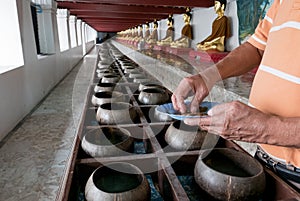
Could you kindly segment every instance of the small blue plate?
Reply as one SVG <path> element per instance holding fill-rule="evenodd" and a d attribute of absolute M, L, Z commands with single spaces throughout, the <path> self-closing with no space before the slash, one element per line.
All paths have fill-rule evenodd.
<path fill-rule="evenodd" d="M 184 120 L 186 118 L 195 118 L 204 117 L 202 116 L 194 115 L 188 116 L 190 115 L 183 115 L 179 114 L 179 112 L 173 108 L 173 104 L 171 103 L 166 103 L 168 104 L 164 104 L 157 107 L 157 110 L 162 113 L 164 113 L 168 115 L 172 118 L 178 120 Z M 205 101 L 200 104 L 201 107 L 207 107 L 209 111 L 213 106 L 214 106 L 218 104 L 219 103 L 213 102 L 211 102 Z M 185 104 L 188 105 L 190 104 L 190 101 L 185 101 Z"/>

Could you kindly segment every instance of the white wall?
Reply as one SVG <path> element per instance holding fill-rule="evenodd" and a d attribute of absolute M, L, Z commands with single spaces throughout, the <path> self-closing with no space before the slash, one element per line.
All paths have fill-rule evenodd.
<path fill-rule="evenodd" d="M 214 10 L 214 6 L 209 8 L 192 8 L 192 17 L 191 24 L 193 28 L 193 36 L 192 47 L 195 48 L 197 43 L 201 42 L 204 39 L 211 34 L 212 23 L 217 16 Z M 226 49 L 229 51 L 240 45 L 239 44 L 238 33 L 238 24 L 237 7 L 236 0 L 228 1 L 227 6 L 225 11 L 225 15 L 230 19 L 231 25 L 232 36 L 226 42 Z M 175 32 L 174 39 L 178 39 L 181 35 L 181 31 L 184 25 L 183 14 L 173 14 Z M 164 38 L 167 28 L 167 20 L 166 19 L 159 21 L 159 39 Z"/>
<path fill-rule="evenodd" d="M 21 39 L 23 47 L 24 61 L 24 65 L 13 70 L 0 74 L 0 141 L 42 100 L 45 96 L 80 60 L 83 56 L 83 46 L 78 46 L 60 53 L 57 29 L 57 24 L 55 19 L 54 26 L 54 36 L 56 53 L 52 55 L 42 56 L 37 56 L 33 28 L 30 10 L 30 0 L 17 0 L 18 12 L 20 25 Z M 96 41 L 90 41 L 85 46 L 85 51 L 89 51 L 94 45 Z M 9 53 L 14 54 L 14 51 Z"/>

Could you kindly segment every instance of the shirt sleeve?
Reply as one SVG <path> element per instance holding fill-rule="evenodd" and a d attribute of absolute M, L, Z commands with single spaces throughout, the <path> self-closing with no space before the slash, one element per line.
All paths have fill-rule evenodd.
<path fill-rule="evenodd" d="M 273 25 L 273 21 L 275 18 L 278 8 L 280 4 L 280 0 L 274 0 L 274 2 L 268 11 L 263 20 L 261 20 L 256 28 L 255 32 L 248 40 L 248 42 L 257 48 L 263 50 L 265 49 L 267 43 L 268 37 L 269 32 Z"/>

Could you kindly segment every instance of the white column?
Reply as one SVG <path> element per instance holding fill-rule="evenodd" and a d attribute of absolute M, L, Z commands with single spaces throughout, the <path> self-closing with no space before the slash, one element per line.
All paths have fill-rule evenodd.
<path fill-rule="evenodd" d="M 86 23 L 84 22 L 82 22 L 81 26 L 82 40 L 83 55 L 87 54 L 86 53 Z"/>
<path fill-rule="evenodd" d="M 70 49 L 70 45 L 69 28 L 69 11 L 66 9 L 57 9 L 57 20 L 59 37 L 60 47 L 60 51 L 64 51 Z"/>
<path fill-rule="evenodd" d="M 82 45 L 82 28 L 81 23 L 82 25 L 82 20 L 81 19 L 77 19 L 76 28 L 78 43 L 78 45 Z"/>
<path fill-rule="evenodd" d="M 53 20 L 56 15 L 57 3 L 53 0 L 35 0 L 36 4 L 40 6 L 40 9 L 37 9 L 38 27 L 39 38 L 40 48 L 41 53 L 46 54 L 54 54 L 55 52 L 54 32 L 53 25 Z"/>
<path fill-rule="evenodd" d="M 76 47 L 77 45 L 77 40 L 76 25 L 77 17 L 73 15 L 70 15 L 69 20 L 70 34 L 71 44 L 71 48 Z"/>

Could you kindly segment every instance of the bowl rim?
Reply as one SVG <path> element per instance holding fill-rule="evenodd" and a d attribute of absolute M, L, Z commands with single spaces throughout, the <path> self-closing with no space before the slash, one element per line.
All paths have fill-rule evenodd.
<path fill-rule="evenodd" d="M 156 94 L 169 95 L 166 93 L 166 89 L 159 87 L 151 87 L 149 88 L 145 88 L 140 91 L 140 94 L 144 93 L 149 94 Z M 155 92 L 148 92 L 149 90 L 153 90 Z"/>
<path fill-rule="evenodd" d="M 148 182 L 145 175 L 144 174 L 141 170 L 141 169 L 134 165 L 130 163 L 126 162 L 110 162 L 95 169 L 91 176 L 92 178 L 91 177 L 94 187 L 101 192 L 106 194 L 115 195 L 122 194 L 127 192 L 132 191 L 140 187 L 144 182 L 148 183 Z M 113 193 L 108 192 L 103 190 L 104 189 L 100 189 L 95 185 L 94 178 L 95 174 L 98 170 L 99 172 L 101 168 L 107 168 L 111 169 L 115 171 L 119 171 L 114 168 L 110 167 L 112 166 L 116 166 L 120 167 L 121 165 L 125 165 L 128 167 L 132 168 L 133 171 L 136 171 L 136 174 L 140 180 L 139 184 L 134 188 L 126 191 L 124 191 Z M 124 172 L 128 174 L 132 174 L 134 173 L 130 173 Z"/>
<path fill-rule="evenodd" d="M 97 147 L 115 147 L 124 143 L 128 141 L 132 136 L 129 130 L 128 130 L 124 128 L 117 127 L 111 126 L 103 126 L 100 128 L 96 128 L 89 131 L 83 136 L 82 143 L 85 141 L 91 145 Z M 93 132 L 94 131 L 99 129 L 103 129 L 101 128 L 110 128 L 114 129 L 119 130 L 123 133 L 125 134 L 126 138 L 126 139 L 118 143 L 114 144 L 111 143 L 110 145 L 100 145 L 93 143 L 92 142 L 88 140 L 86 136 Z M 103 132 L 102 134 L 104 134 Z"/>
<path fill-rule="evenodd" d="M 111 99 L 118 98 L 124 95 L 122 92 L 116 91 L 98 91 L 93 94 L 93 96 L 97 99 Z M 111 97 L 99 97 L 95 96 L 98 94 L 111 94 Z"/>
<path fill-rule="evenodd" d="M 100 105 L 99 108 L 103 110 L 109 110 L 105 108 L 102 107 L 107 105 L 111 104 L 109 105 L 116 104 L 117 104 L 125 106 L 125 105 L 128 106 L 128 107 L 117 110 L 117 111 L 122 110 L 127 110 L 127 108 L 130 109 L 134 107 L 133 105 L 127 102 L 122 102 L 118 101 L 120 102 L 105 103 Z M 114 110 L 110 110 L 108 111 L 112 111 Z"/>
<path fill-rule="evenodd" d="M 215 148 L 211 149 L 207 149 L 202 151 L 198 158 L 197 163 L 199 162 L 209 170 L 213 172 L 215 174 L 221 175 L 228 176 L 237 180 L 242 180 L 255 178 L 259 175 L 264 174 L 264 169 L 262 165 L 254 158 L 249 155 L 248 154 L 241 151 L 236 150 L 232 148 Z M 243 177 L 236 176 L 220 172 L 215 169 L 208 166 L 203 160 L 213 151 L 224 151 L 222 150 L 230 152 L 235 152 L 235 154 L 243 155 L 243 157 L 249 158 L 252 162 L 256 164 L 259 170 L 257 173 L 251 176 L 247 176 Z M 197 168 L 197 165 L 194 167 Z"/>

